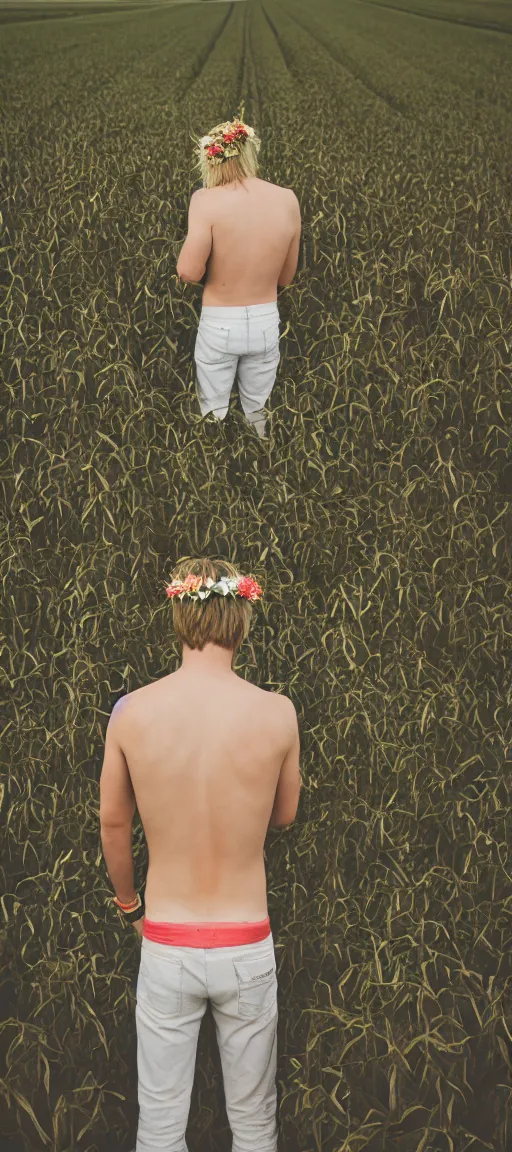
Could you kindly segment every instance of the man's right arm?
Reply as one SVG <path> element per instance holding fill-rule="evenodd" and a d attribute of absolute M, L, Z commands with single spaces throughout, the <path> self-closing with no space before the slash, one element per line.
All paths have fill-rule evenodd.
<path fill-rule="evenodd" d="M 286 702 L 288 712 L 287 719 L 287 726 L 289 730 L 289 742 L 287 751 L 283 760 L 277 785 L 269 826 L 280 828 L 287 826 L 295 820 L 298 807 L 301 784 L 300 771 L 300 740 L 296 713 L 293 705 L 289 698 L 283 698 Z"/>
<path fill-rule="evenodd" d="M 285 260 L 278 278 L 278 287 L 284 287 L 290 285 L 292 282 L 296 272 L 298 263 L 300 246 L 301 226 L 300 207 L 297 199 L 294 193 L 292 192 L 293 199 L 294 231 Z"/>
<path fill-rule="evenodd" d="M 180 252 L 177 264 L 177 273 L 179 278 L 186 282 L 201 283 L 206 274 L 208 261 L 212 248 L 212 229 L 210 219 L 206 209 L 205 189 L 199 189 L 194 192 L 191 198 L 189 209 L 187 236 Z"/>

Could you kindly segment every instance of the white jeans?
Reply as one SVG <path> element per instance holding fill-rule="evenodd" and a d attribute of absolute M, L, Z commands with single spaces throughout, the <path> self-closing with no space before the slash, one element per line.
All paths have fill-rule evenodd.
<path fill-rule="evenodd" d="M 195 357 L 199 402 L 202 414 L 213 413 L 220 421 L 227 415 L 232 387 L 237 373 L 241 403 L 247 420 L 253 425 L 260 436 L 265 436 L 265 414 L 263 410 L 273 388 L 279 362 L 279 314 L 276 302 L 242 307 L 202 307 L 195 347 Z"/>
<path fill-rule="evenodd" d="M 142 939 L 136 1008 L 139 1117 L 136 1152 L 188 1152 L 185 1138 L 194 1076 L 197 1042 L 201 1020 L 210 999 L 222 1066 L 226 1109 L 233 1136 L 232 1152 L 277 1152 L 276 1106 L 277 980 L 272 933 L 263 941 L 231 947 L 177 947 Z"/>

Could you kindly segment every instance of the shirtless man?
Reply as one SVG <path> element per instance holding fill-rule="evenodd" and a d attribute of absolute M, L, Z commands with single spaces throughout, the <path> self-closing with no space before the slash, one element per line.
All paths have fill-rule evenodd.
<path fill-rule="evenodd" d="M 273 940 L 268 915 L 263 849 L 268 826 L 283 828 L 295 820 L 300 790 L 298 725 L 294 706 L 287 697 L 258 688 L 232 670 L 234 658 L 249 629 L 253 602 L 262 593 L 258 585 L 227 563 L 197 560 L 179 564 L 169 588 L 175 631 L 182 646 L 182 665 L 174 672 L 123 697 L 114 708 L 108 725 L 100 786 L 100 821 L 103 852 L 118 906 L 142 937 L 136 1016 L 140 1116 L 136 1152 L 184 1152 L 200 1022 L 210 999 L 221 1057 L 227 1112 L 233 1135 L 233 1152 L 276 1152 L 276 1081 L 277 982 Z M 148 843 L 149 861 L 145 894 L 135 895 L 132 853 L 132 821 L 137 807 Z"/>
<path fill-rule="evenodd" d="M 277 304 L 277 288 L 292 283 L 298 263 L 301 224 L 299 204 L 293 190 L 279 187 L 257 177 L 259 142 L 252 128 L 236 119 L 213 129 L 199 144 L 199 161 L 204 187 L 193 193 L 189 207 L 188 234 L 180 253 L 177 266 L 178 275 L 183 281 L 200 282 L 204 277 L 203 303 L 195 348 L 195 356 L 199 402 L 202 414 L 211 413 L 221 421 L 226 417 L 231 392 L 237 370 L 241 403 L 247 420 L 261 438 L 265 438 L 265 406 L 274 385 L 279 359 L 279 316 Z"/>

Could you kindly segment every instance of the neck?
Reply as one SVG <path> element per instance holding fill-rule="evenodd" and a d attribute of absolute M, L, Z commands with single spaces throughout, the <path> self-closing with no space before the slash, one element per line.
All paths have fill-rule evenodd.
<path fill-rule="evenodd" d="M 212 676 L 232 672 L 232 665 L 235 654 L 234 650 L 229 650 L 208 642 L 202 650 L 189 648 L 185 643 L 183 647 L 181 669 L 188 673 Z"/>

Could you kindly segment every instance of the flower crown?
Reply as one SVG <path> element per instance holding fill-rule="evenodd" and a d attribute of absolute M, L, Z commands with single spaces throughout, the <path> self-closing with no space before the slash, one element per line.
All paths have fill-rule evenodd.
<path fill-rule="evenodd" d="M 224 124 L 212 130 L 211 134 L 204 136 L 200 141 L 200 147 L 205 150 L 208 163 L 213 164 L 219 164 L 239 155 L 242 147 L 248 138 L 255 138 L 254 129 L 236 118 L 232 121 Z"/>
<path fill-rule="evenodd" d="M 253 602 L 259 599 L 263 593 L 257 582 L 250 577 L 245 576 L 231 577 L 222 577 L 216 582 L 210 577 L 205 578 L 201 575 L 191 573 L 182 581 L 174 579 L 166 588 L 166 593 L 169 598 L 177 597 L 181 600 L 185 597 L 195 600 L 205 600 L 213 593 L 223 596 L 231 595 L 240 597 L 249 601 Z"/>

